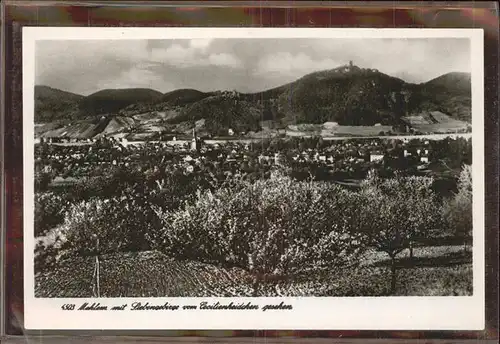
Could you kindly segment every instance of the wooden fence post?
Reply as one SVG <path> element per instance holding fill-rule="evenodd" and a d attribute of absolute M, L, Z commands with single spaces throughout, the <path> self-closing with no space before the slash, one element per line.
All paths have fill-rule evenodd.
<path fill-rule="evenodd" d="M 96 264 L 96 274 L 97 292 L 97 297 L 100 298 L 100 264 L 98 256 L 99 256 L 99 239 L 97 239 L 97 245 Z"/>

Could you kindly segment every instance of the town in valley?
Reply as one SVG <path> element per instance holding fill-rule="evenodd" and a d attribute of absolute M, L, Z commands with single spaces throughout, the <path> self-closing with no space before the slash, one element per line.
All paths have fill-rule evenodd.
<path fill-rule="evenodd" d="M 395 70 L 392 76 L 382 64 L 380 69 L 347 59 L 345 63 L 310 70 L 276 82 L 262 91 L 227 82 L 227 90 L 221 88 L 222 76 L 201 90 L 181 86 L 166 93 L 143 87 L 104 88 L 83 94 L 46 85 L 49 68 L 35 85 L 34 199 L 35 211 L 35 297 L 200 297 L 223 296 L 451 296 L 472 295 L 472 139 L 471 77 L 469 71 L 447 71 L 418 82 Z M 221 52 L 204 62 L 178 62 L 182 73 L 202 85 L 206 80 L 188 70 L 225 73 L 218 63 L 227 63 L 232 73 L 240 73 L 241 65 Z M 164 43 L 179 53 L 191 47 L 199 54 L 236 43 L 192 42 L 176 48 L 175 42 Z M 266 63 L 277 72 L 256 74 L 255 80 L 281 76 L 280 64 Z M 430 39 L 424 43 L 436 51 L 445 45 Z M 145 65 L 151 68 L 165 63 L 156 61 Z M 251 69 L 244 70 L 251 84 Z M 272 51 L 272 43 L 260 43 Z M 153 41 L 152 51 L 162 44 Z"/>

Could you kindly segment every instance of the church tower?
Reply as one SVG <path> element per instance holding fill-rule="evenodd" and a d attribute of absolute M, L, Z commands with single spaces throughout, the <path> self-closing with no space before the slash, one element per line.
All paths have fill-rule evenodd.
<path fill-rule="evenodd" d="M 199 151 L 200 147 L 200 143 L 198 137 L 197 137 L 195 128 L 193 128 L 192 133 L 193 136 L 191 144 L 191 150 L 194 151 Z"/>
<path fill-rule="evenodd" d="M 353 68 L 351 67 L 353 67 L 353 62 L 351 59 L 349 62 L 349 67 Z"/>

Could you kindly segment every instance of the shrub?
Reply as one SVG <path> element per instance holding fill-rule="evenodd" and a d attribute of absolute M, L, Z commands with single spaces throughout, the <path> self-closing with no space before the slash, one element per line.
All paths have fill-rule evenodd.
<path fill-rule="evenodd" d="M 472 169 L 470 165 L 464 165 L 460 174 L 458 182 L 458 191 L 451 200 L 445 203 L 445 206 L 443 211 L 446 222 L 449 229 L 456 237 L 462 239 L 464 244 L 464 249 L 467 249 L 467 243 L 472 237 L 473 220 L 472 197 Z"/>
<path fill-rule="evenodd" d="M 164 226 L 161 236 L 156 238 L 157 245 L 168 254 L 176 257 L 199 260 L 220 265 L 240 267 L 254 274 L 257 279 L 270 275 L 295 275 L 311 271 L 330 270 L 357 263 L 355 258 L 363 249 L 362 242 L 358 239 L 361 235 L 354 224 L 358 210 L 355 195 L 334 185 L 322 183 L 296 182 L 289 178 L 274 174 L 270 179 L 258 181 L 254 183 L 241 182 L 238 186 L 231 188 L 222 188 L 214 192 L 199 192 L 196 200 L 178 211 L 168 212 L 158 211 Z"/>
<path fill-rule="evenodd" d="M 156 215 L 145 200 L 131 196 L 124 196 L 108 199 L 101 199 L 95 198 L 77 203 L 66 213 L 64 222 L 59 228 L 59 236 L 63 255 L 75 255 L 84 256 L 120 252 L 140 251 L 149 249 L 148 233 L 153 232 L 157 221 Z"/>
<path fill-rule="evenodd" d="M 45 172 L 37 171 L 35 174 L 35 191 L 39 192 L 43 192 L 48 190 L 49 186 L 53 179 L 53 174 L 49 172 Z"/>
<path fill-rule="evenodd" d="M 62 223 L 64 220 L 64 215 L 67 208 L 67 201 L 62 196 L 52 192 L 46 192 L 42 193 L 35 193 L 34 225 L 35 236 L 40 236 L 46 234 L 51 229 Z"/>
<path fill-rule="evenodd" d="M 382 180 L 372 173 L 362 185 L 361 196 L 366 199 L 362 210 L 366 218 L 364 230 L 367 236 L 368 244 L 378 250 L 387 253 L 391 260 L 391 290 L 393 294 L 396 287 L 396 256 L 406 249 L 410 249 L 410 257 L 413 257 L 413 243 L 417 238 L 429 236 L 432 230 L 438 226 L 441 215 L 441 207 L 431 187 L 433 182 L 432 178 L 420 177 L 404 177 L 398 176 L 394 178 Z"/>
<path fill-rule="evenodd" d="M 59 252 L 56 245 L 54 243 L 46 244 L 42 241 L 38 241 L 35 246 L 34 255 L 34 265 L 35 273 L 40 273 L 48 271 L 54 268 L 56 263 L 57 263 L 57 259 Z"/>

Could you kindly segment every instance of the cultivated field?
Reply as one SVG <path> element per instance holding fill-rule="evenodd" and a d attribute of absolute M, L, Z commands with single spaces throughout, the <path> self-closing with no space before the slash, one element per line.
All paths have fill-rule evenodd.
<path fill-rule="evenodd" d="M 325 137 L 334 136 L 347 137 L 379 136 L 382 132 L 384 135 L 392 132 L 392 126 L 384 126 L 380 125 L 370 126 L 359 126 L 337 125 L 333 125 L 326 123 L 322 125 L 307 124 L 293 125 L 288 126 L 286 133 L 287 136 L 295 137 L 315 135 L 319 135 Z"/>
<path fill-rule="evenodd" d="M 252 276 L 239 268 L 227 269 L 192 261 L 180 261 L 170 258 L 159 252 L 148 252 L 113 254 L 100 257 L 100 297 L 190 297 L 229 296 L 253 296 Z M 415 249 L 413 261 L 406 255 L 402 255 L 398 263 L 398 279 L 396 295 L 411 296 L 472 295 L 472 267 L 470 263 L 470 252 L 464 252 L 462 246 L 428 246 Z M 286 278 L 261 284 L 256 296 L 381 296 L 390 294 L 390 280 L 389 263 L 384 255 L 376 252 L 370 252 L 365 257 L 362 266 L 355 270 L 332 274 Z M 94 275 L 95 257 L 72 259 L 62 262 L 56 271 L 42 274 L 36 278 L 36 297 L 93 297 L 96 289 L 96 279 Z"/>
<path fill-rule="evenodd" d="M 466 122 L 452 118 L 438 111 L 432 111 L 434 112 L 426 113 L 421 115 L 409 116 L 405 117 L 405 121 L 413 128 L 420 132 L 427 133 L 445 133 L 460 132 L 467 131 L 470 126 L 470 124 Z"/>

